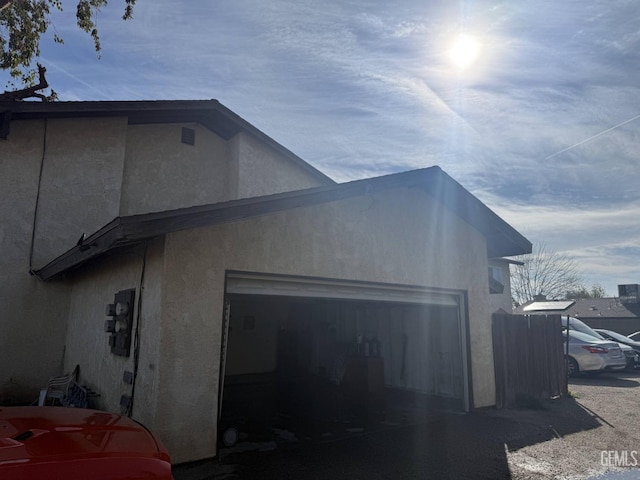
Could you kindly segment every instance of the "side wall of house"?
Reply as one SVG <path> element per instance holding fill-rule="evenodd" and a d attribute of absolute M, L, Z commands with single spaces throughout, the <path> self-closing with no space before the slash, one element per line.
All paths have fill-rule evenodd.
<path fill-rule="evenodd" d="M 70 289 L 63 281 L 55 280 L 44 284 L 28 274 L 30 268 L 38 269 L 75 245 L 82 234 L 91 234 L 118 216 L 185 207 L 237 198 L 239 192 L 247 196 L 306 188 L 318 180 L 266 145 L 242 134 L 227 142 L 198 124 L 129 125 L 126 116 L 76 119 L 13 120 L 8 138 L 0 141 L 0 188 L 6 193 L 0 206 L 0 248 L 3 253 L 0 262 L 0 327 L 4 333 L 0 340 L 0 350 L 6 360 L 0 363 L 0 401 L 30 400 L 51 376 L 61 374 Z M 182 125 L 196 130 L 196 144 L 192 146 L 181 143 Z M 226 185 L 231 180 L 235 181 L 233 190 Z M 244 175 L 254 176 L 260 180 L 245 179 Z"/>
<path fill-rule="evenodd" d="M 163 419 L 156 429 L 178 463 L 215 455 L 217 408 L 225 271 L 236 270 L 415 285 L 467 291 L 470 327 L 472 375 L 475 407 L 493 405 L 495 401 L 491 330 L 491 313 L 488 290 L 486 243 L 482 235 L 443 208 L 425 193 L 417 190 L 395 190 L 222 225 L 174 233 L 167 236 L 165 247 L 166 274 L 162 302 L 161 368 L 159 382 L 157 418 Z M 197 438 L 185 433 L 196 429 L 201 433 Z"/>
<path fill-rule="evenodd" d="M 120 400 L 122 395 L 132 395 L 132 386 L 123 382 L 124 371 L 134 372 L 134 342 L 132 338 L 130 357 L 112 355 L 108 342 L 109 334 L 104 332 L 105 306 L 114 302 L 114 295 L 120 290 L 135 289 L 134 323 L 133 328 L 134 335 L 139 323 L 139 357 L 132 416 L 150 428 L 154 427 L 157 396 L 157 379 L 159 371 L 159 346 L 163 268 L 163 240 L 156 240 L 148 244 L 145 257 L 145 246 L 141 245 L 122 252 L 116 257 L 103 260 L 98 264 L 82 270 L 74 274 L 69 313 L 69 320 L 64 359 L 65 371 L 72 371 L 76 365 L 80 365 L 80 383 L 90 386 L 99 396 L 94 401 L 97 408 L 120 413 Z M 100 268 L 103 261 L 109 268 Z"/>
<path fill-rule="evenodd" d="M 112 118 L 91 120 L 55 120 L 13 121 L 8 140 L 0 140 L 0 187 L 8 194 L 0 206 L 0 237 L 5 265 L 0 272 L 1 323 L 4 361 L 0 367 L 0 387 L 10 378 L 22 392 L 15 401 L 26 401 L 53 375 L 60 374 L 69 301 L 69 288 L 62 281 L 44 285 L 28 273 L 30 268 L 37 269 L 64 251 L 74 246 L 81 234 L 94 231 L 117 215 L 123 162 L 126 118 Z"/>

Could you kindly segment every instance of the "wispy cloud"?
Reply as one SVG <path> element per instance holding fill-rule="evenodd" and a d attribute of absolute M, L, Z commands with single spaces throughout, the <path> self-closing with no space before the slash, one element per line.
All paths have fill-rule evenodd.
<path fill-rule="evenodd" d="M 640 114 L 640 17 L 634 0 L 586 0 L 580 4 L 547 0 L 536 2 L 462 2 L 409 0 L 399 3 L 295 0 L 237 0 L 203 1 L 160 0 L 137 3 L 133 22 L 122 22 L 115 2 L 99 15 L 104 51 L 97 62 L 90 39 L 71 25 L 73 12 L 64 12 L 54 23 L 67 42 L 65 46 L 45 44 L 43 51 L 49 67 L 49 79 L 63 99 L 215 98 L 319 168 L 341 181 L 438 164 L 525 234 L 578 257 L 589 275 L 598 278 L 610 291 L 617 280 L 640 282 L 638 247 L 640 236 L 634 211 L 640 208 L 638 143 L 640 139 L 640 118 L 624 123 Z M 482 46 L 478 63 L 462 74 L 447 61 L 449 42 L 461 31 L 477 35 Z"/>

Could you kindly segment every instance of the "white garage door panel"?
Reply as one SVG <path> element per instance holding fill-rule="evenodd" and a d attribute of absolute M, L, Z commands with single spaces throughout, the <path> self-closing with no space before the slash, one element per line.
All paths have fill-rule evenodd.
<path fill-rule="evenodd" d="M 447 306 L 458 306 L 458 295 L 414 287 L 385 284 L 377 284 L 319 279 L 312 279 L 304 277 L 280 276 L 274 276 L 259 274 L 237 273 L 228 273 L 226 291 L 230 294 L 267 295 L 320 298 L 363 300 L 391 302 L 414 303 Z"/>

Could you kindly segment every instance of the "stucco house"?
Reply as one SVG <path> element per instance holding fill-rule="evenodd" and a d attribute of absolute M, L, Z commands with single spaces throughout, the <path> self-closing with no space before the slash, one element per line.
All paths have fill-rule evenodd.
<path fill-rule="evenodd" d="M 99 393 L 97 407 L 129 413 L 160 435 L 177 463 L 216 456 L 225 400 L 241 401 L 234 386 L 258 383 L 277 400 L 281 383 L 295 376 L 297 382 L 332 384 L 364 379 L 363 400 L 382 395 L 379 390 L 409 392 L 446 400 L 448 407 L 464 411 L 496 404 L 491 333 L 492 298 L 489 265 L 505 265 L 496 258 L 530 253 L 532 244 L 438 167 L 338 184 L 217 102 L 201 101 L 14 103 L 0 105 L 0 184 L 5 194 L 0 210 L 2 328 L 0 378 L 5 390 L 33 392 L 50 377 L 80 366 L 82 381 Z"/>

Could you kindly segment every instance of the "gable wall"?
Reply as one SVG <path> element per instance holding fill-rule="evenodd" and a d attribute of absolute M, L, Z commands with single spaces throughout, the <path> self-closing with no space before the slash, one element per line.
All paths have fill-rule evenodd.
<path fill-rule="evenodd" d="M 159 125 L 130 125 L 127 132 L 125 163 L 120 208 L 120 215 L 124 216 L 220 202 L 225 200 L 225 186 L 228 172 L 226 142 L 211 131 L 197 124 L 163 124 Z M 181 143 L 181 135 L 183 126 L 195 130 L 195 145 Z"/>
<path fill-rule="evenodd" d="M 165 421 L 156 430 L 178 463 L 215 455 L 217 404 L 225 270 L 235 270 L 405 284 L 465 290 L 468 294 L 475 408 L 495 404 L 486 249 L 484 237 L 452 214 L 445 211 L 425 193 L 414 190 L 399 190 L 283 212 L 239 222 L 168 234 L 165 246 L 165 276 L 162 304 L 161 364 L 157 416 Z M 195 439 L 184 433 L 198 428 L 202 435 Z"/>
<path fill-rule="evenodd" d="M 230 158 L 232 173 L 236 177 L 235 188 L 235 195 L 228 198 L 247 198 L 308 188 L 324 185 L 330 182 L 320 180 L 309 172 L 289 159 L 270 149 L 264 147 L 262 143 L 249 135 L 241 132 L 229 141 L 232 154 Z"/>

